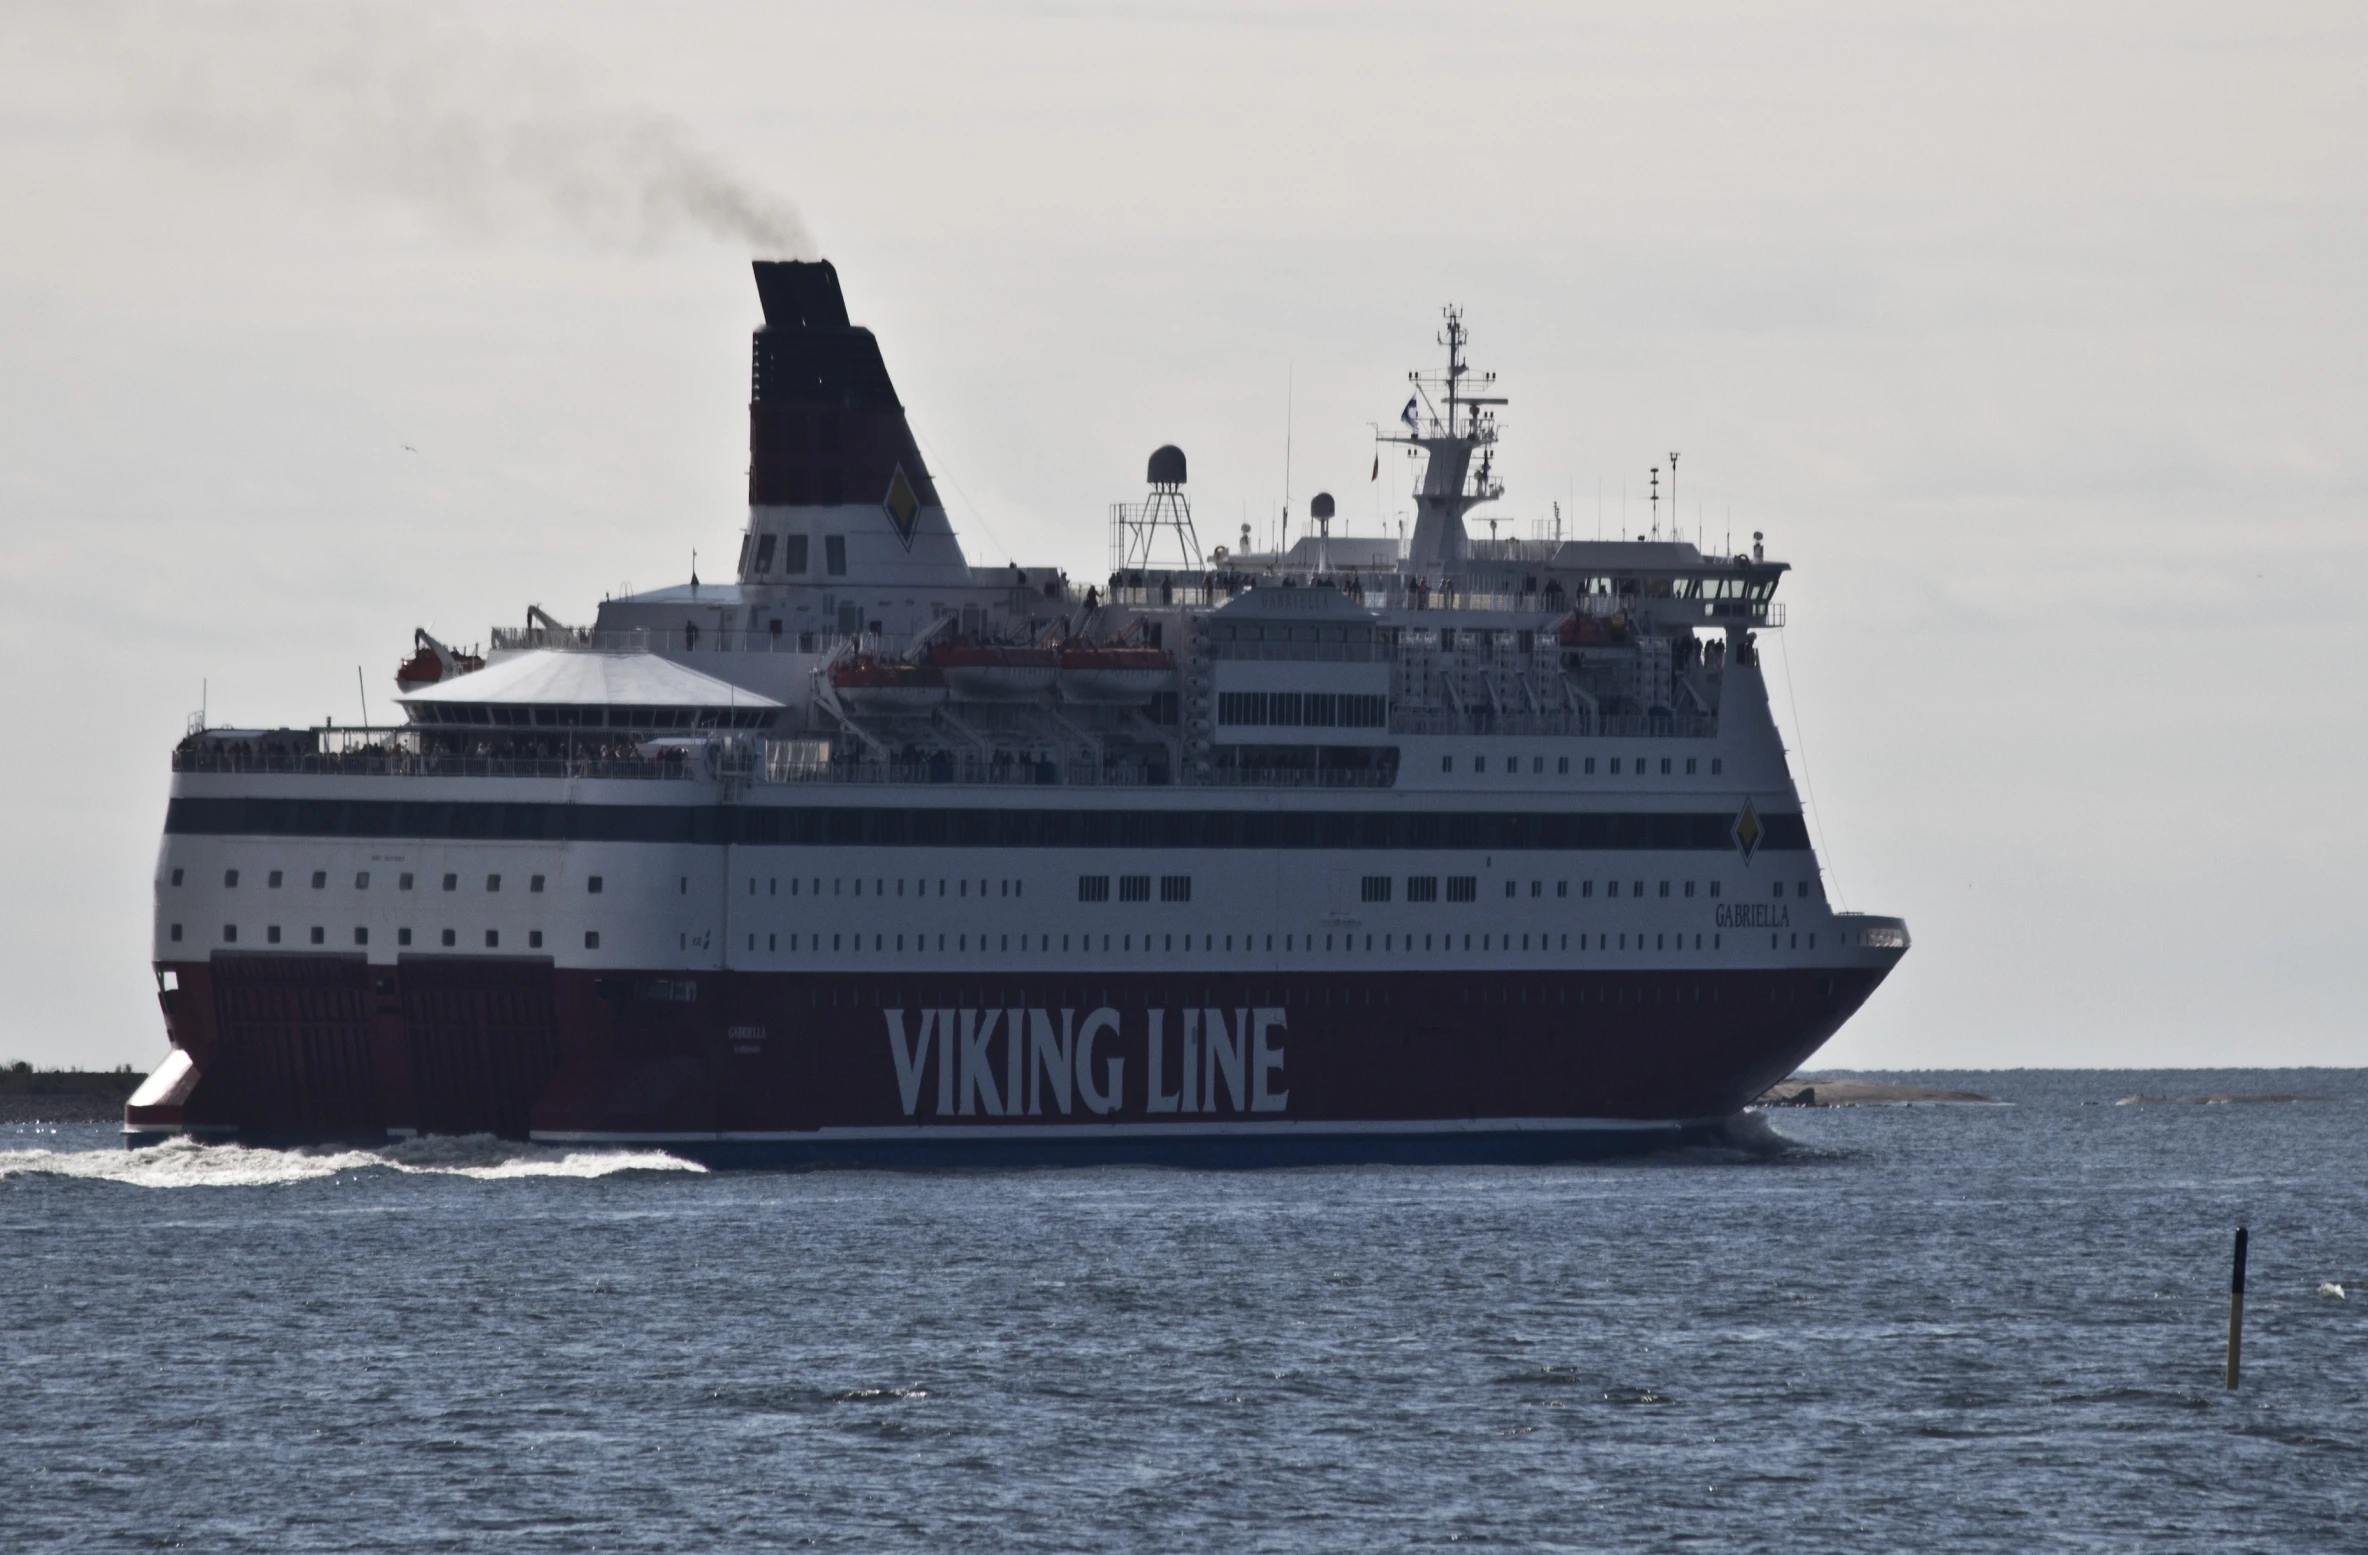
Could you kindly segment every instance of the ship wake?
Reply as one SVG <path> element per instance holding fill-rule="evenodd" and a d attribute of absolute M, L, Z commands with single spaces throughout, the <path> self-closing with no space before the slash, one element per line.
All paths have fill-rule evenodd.
<path fill-rule="evenodd" d="M 353 1172 L 382 1171 L 400 1174 L 465 1177 L 488 1181 L 558 1178 L 593 1179 L 634 1172 L 705 1172 L 700 1164 L 656 1150 L 593 1150 L 535 1145 L 479 1135 L 417 1139 L 374 1149 L 304 1148 L 279 1149 L 178 1139 L 142 1149 L 60 1150 L 35 1149 L 0 1151 L 0 1177 L 43 1175 L 120 1183 L 143 1188 L 252 1187 L 295 1184 Z"/>

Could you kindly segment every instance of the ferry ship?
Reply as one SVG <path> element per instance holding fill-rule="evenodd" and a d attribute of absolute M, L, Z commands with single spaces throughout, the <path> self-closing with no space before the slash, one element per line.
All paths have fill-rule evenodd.
<path fill-rule="evenodd" d="M 192 727 L 177 747 L 154 889 L 153 962 L 171 1053 L 127 1106 L 128 1140 L 381 1141 L 431 1132 L 668 1149 L 718 1166 L 1543 1161 L 1635 1151 L 1706 1137 L 1830 1038 L 1907 950 L 1905 923 L 1830 905 L 1762 677 L 1757 636 L 1781 627 L 1783 562 L 1667 538 L 1475 540 L 1465 517 L 1499 498 L 1495 380 L 1470 368 L 1462 317 L 1445 313 L 1445 367 L 1420 373 L 1381 442 L 1417 471 L 1411 534 L 1336 538 L 1325 494 L 1294 541 L 1202 549 L 1177 447 L 1150 455 L 1145 492 L 1109 512 L 1110 573 L 1080 588 L 1057 565 L 977 567 L 965 556 L 871 332 L 853 325 L 828 262 L 757 262 L 748 509 L 735 576 L 603 600 L 588 627 L 535 607 L 475 652 L 419 632 L 397 675 L 399 724 L 281 729 Z"/>

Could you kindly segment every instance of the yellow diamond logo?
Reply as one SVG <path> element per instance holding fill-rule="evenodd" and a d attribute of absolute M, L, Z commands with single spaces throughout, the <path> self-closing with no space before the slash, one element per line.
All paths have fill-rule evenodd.
<path fill-rule="evenodd" d="M 905 548 L 909 551 L 913 542 L 915 522 L 921 505 L 900 464 L 895 469 L 882 504 Z"/>
<path fill-rule="evenodd" d="M 1748 798 L 1733 827 L 1734 840 L 1748 862 L 1764 834 L 1764 828 Z"/>

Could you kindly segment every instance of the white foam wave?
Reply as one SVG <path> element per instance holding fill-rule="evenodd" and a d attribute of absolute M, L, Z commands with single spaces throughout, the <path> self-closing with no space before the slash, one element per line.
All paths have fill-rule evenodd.
<path fill-rule="evenodd" d="M 632 1171 L 705 1172 L 700 1164 L 655 1150 L 585 1150 L 533 1145 L 480 1135 L 416 1139 L 373 1150 L 325 1148 L 270 1149 L 234 1144 L 210 1144 L 182 1138 L 139 1149 L 60 1151 L 37 1149 L 0 1151 L 0 1178 L 26 1174 L 46 1174 L 154 1188 L 275 1186 L 314 1180 L 344 1172 L 381 1170 L 407 1174 L 459 1176 L 485 1180 L 544 1178 L 596 1178 Z"/>

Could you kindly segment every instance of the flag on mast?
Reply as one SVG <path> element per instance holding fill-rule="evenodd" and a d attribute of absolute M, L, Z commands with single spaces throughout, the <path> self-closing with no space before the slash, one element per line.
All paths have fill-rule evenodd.
<path fill-rule="evenodd" d="M 1402 411 L 1400 419 L 1412 432 L 1419 429 L 1417 412 L 1418 396 L 1411 396 Z"/>

